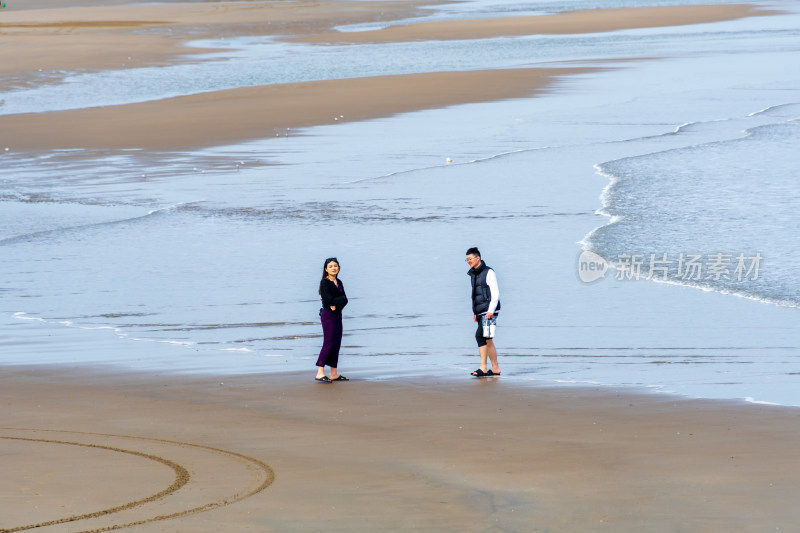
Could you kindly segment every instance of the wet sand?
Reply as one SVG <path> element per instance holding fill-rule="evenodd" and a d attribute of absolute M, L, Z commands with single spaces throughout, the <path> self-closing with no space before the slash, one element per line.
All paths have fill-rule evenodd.
<path fill-rule="evenodd" d="M 321 42 L 336 40 L 394 41 L 420 39 L 485 38 L 506 35 L 561 32 L 587 33 L 617 29 L 711 22 L 770 13 L 747 5 L 715 6 L 681 6 L 576 12 L 550 16 L 462 21 L 410 25 L 359 34 L 331 32 L 338 25 L 380 19 L 394 19 L 409 15 L 419 5 L 399 2 L 237 2 L 152 5 L 79 7 L 64 9 L 5 10 L 0 24 L 0 42 L 13 48 L 0 65 L 0 74 L 7 84 L 25 85 L 33 80 L 57 79 L 64 71 L 135 67 L 179 60 L 179 55 L 191 51 L 181 45 L 190 40 L 241 35 L 269 35 Z M 389 116 L 398 113 L 453 105 L 531 96 L 552 86 L 557 77 L 587 71 L 579 69 L 508 69 L 485 71 L 428 73 L 299 83 L 226 90 L 143 103 L 69 111 L 0 116 L 0 144 L 16 151 L 86 148 L 143 149 L 166 151 L 232 144 L 280 135 L 289 129 Z M 32 6 L 61 5 L 55 0 L 41 0 Z"/>
<path fill-rule="evenodd" d="M 623 393 L 608 389 L 528 387 L 504 378 L 476 379 L 468 377 L 367 381 L 354 374 L 350 382 L 325 385 L 312 382 L 312 375 L 257 375 L 238 377 L 177 377 L 58 368 L 5 368 L 0 379 L 0 461 L 2 465 L 0 530 L 45 523 L 39 531 L 81 531 L 137 523 L 136 531 L 557 531 L 790 531 L 799 521 L 800 472 L 790 466 L 800 462 L 800 411 L 790 409 L 733 403 L 692 401 L 666 396 Z M 83 517 L 65 523 L 45 525 L 72 517 Z"/>
<path fill-rule="evenodd" d="M 350 43 L 370 43 L 430 40 L 480 39 L 541 34 L 569 34 L 596 33 L 637 28 L 665 27 L 731 20 L 745 17 L 770 15 L 777 12 L 746 4 L 723 5 L 669 6 L 581 10 L 540 16 L 476 19 L 456 21 L 443 21 L 427 22 L 391 27 L 379 30 L 356 32 L 335 32 L 296 37 L 292 40 L 307 42 Z"/>
<path fill-rule="evenodd" d="M 42 73 L 57 77 L 61 71 L 116 69 L 165 64 L 179 60 L 181 56 L 207 52 L 203 49 L 184 47 L 185 43 L 196 40 L 261 35 L 288 36 L 331 31 L 336 25 L 373 21 L 377 9 L 383 18 L 394 19 L 411 15 L 422 2 L 350 2 L 324 1 L 271 2 L 255 1 L 223 2 L 174 2 L 159 4 L 138 4 L 116 0 L 99 2 L 54 0 L 25 0 L 7 3 L 7 7 L 0 11 L 0 42 L 14 52 L 4 53 L 0 68 L 0 84 L 25 82 L 24 78 Z"/>
<path fill-rule="evenodd" d="M 184 150 L 286 135 L 289 129 L 364 120 L 417 110 L 530 96 L 553 85 L 558 77 L 593 70 L 577 68 L 550 68 L 431 73 L 283 84 L 234 89 L 127 105 L 56 112 L 0 116 L 0 139 L 8 139 L 15 151 L 92 148 L 111 149 L 139 148 L 155 151 Z"/>

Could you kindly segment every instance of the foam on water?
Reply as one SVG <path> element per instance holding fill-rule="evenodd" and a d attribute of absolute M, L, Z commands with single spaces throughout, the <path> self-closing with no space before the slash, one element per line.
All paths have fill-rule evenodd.
<path fill-rule="evenodd" d="M 794 237 L 800 227 L 800 180 L 796 172 L 797 147 L 800 143 L 800 106 L 787 104 L 740 118 L 704 124 L 710 134 L 724 139 L 604 163 L 597 168 L 611 180 L 603 195 L 603 213 L 611 217 L 610 224 L 595 231 L 588 240 L 589 248 L 613 262 L 621 257 L 642 259 L 642 276 L 654 275 L 655 280 L 687 285 L 794 307 L 800 306 L 800 290 L 794 281 L 800 274 L 800 266 L 795 258 Z M 680 261 L 696 258 L 696 269 L 688 271 Z M 660 269 L 651 273 L 652 266 Z"/>

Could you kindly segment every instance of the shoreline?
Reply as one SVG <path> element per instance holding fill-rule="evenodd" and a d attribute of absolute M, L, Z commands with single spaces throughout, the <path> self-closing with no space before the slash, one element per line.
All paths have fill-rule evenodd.
<path fill-rule="evenodd" d="M 784 467 L 800 458 L 800 434 L 795 430 L 800 412 L 792 409 L 642 395 L 591 388 L 517 387 L 501 379 L 363 381 L 353 374 L 349 383 L 318 385 L 309 373 L 215 377 L 106 372 L 73 367 L 51 368 L 4 368 L 0 397 L 6 406 L 0 422 L 0 457 L 15 458 L 0 486 L 6 502 L 0 529 L 88 514 L 102 507 L 126 507 L 103 515 L 72 520 L 71 525 L 82 529 L 136 523 L 139 531 L 218 531 L 226 529 L 364 531 L 402 529 L 480 531 L 490 528 L 528 530 L 531 523 L 542 529 L 593 531 L 652 531 L 790 528 L 799 514 L 789 502 L 797 498 L 798 475 Z M 170 484 L 171 471 L 153 457 L 190 469 L 188 481 L 173 491 L 136 506 L 125 506 Z M 81 469 L 81 487 L 65 490 L 77 469 Z M 112 480 L 103 475 L 110 467 L 116 474 Z M 309 500 L 327 502 L 320 506 L 307 505 Z"/>
<path fill-rule="evenodd" d="M 185 46 L 189 42 L 245 36 L 278 36 L 330 30 L 337 25 L 372 21 L 377 8 L 384 18 L 395 20 L 411 16 L 422 6 L 437 2 L 341 2 L 334 0 L 315 2 L 228 1 L 211 3 L 183 1 L 166 4 L 137 4 L 126 1 L 104 2 L 100 5 L 76 5 L 60 0 L 28 0 L 28 9 L 9 6 L 0 12 L 0 44 L 14 46 L 14 55 L 0 63 L 0 77 L 24 85 L 38 83 L 24 78 L 46 74 L 60 78 L 67 72 L 78 72 L 158 66 L 180 62 L 182 56 L 190 57 L 215 50 Z"/>
<path fill-rule="evenodd" d="M 389 27 L 384 29 L 358 32 L 331 32 L 308 36 L 297 36 L 286 40 L 299 42 L 341 44 L 404 42 L 408 41 L 482 39 L 519 36 L 600 33 L 623 30 L 687 25 L 720 22 L 755 16 L 767 16 L 782 13 L 777 11 L 750 4 L 728 4 L 724 5 L 688 5 L 577 10 L 537 16 L 475 19 L 447 21 L 423 22 Z"/>
<path fill-rule="evenodd" d="M 544 16 L 423 23 L 358 33 L 330 33 L 338 25 L 373 20 L 379 6 L 381 20 L 399 20 L 409 16 L 426 3 L 378 2 L 332 2 L 317 4 L 276 4 L 268 2 L 233 2 L 220 5 L 185 3 L 162 5 L 134 5 L 3 11 L 0 42 L 16 47 L 14 56 L 0 65 L 0 74 L 12 83 L 22 86 L 75 71 L 127 68 L 180 62 L 180 55 L 190 56 L 210 50 L 184 47 L 188 41 L 246 35 L 271 35 L 280 39 L 327 43 L 333 34 L 342 42 L 397 42 L 418 39 L 468 39 L 543 33 L 582 33 L 731 20 L 744 17 L 778 14 L 749 4 L 722 6 L 679 6 L 572 12 Z M 379 118 L 396 114 L 466 104 L 532 96 L 550 88 L 559 77 L 596 69 L 526 69 L 438 72 L 270 85 L 224 90 L 124 105 L 0 116 L 0 140 L 16 152 L 87 148 L 114 149 L 184 150 L 227 145 L 279 136 L 289 129 Z M 79 132 L 74 131 L 74 123 L 83 124 Z"/>
<path fill-rule="evenodd" d="M 346 122 L 358 122 L 402 113 L 459 105 L 533 96 L 547 90 L 562 77 L 577 74 L 597 72 L 600 68 L 522 69 L 440 72 L 292 83 L 240 88 L 116 106 L 0 116 L 0 139 L 14 139 L 8 143 L 15 152 L 81 148 L 118 149 L 138 148 L 154 151 L 187 150 L 284 136 L 287 130 Z M 77 136 L 73 127 L 78 122 L 82 130 Z"/>

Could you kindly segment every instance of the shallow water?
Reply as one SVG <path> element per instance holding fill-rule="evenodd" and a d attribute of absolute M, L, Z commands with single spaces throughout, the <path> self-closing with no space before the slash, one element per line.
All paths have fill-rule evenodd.
<path fill-rule="evenodd" d="M 503 67 L 579 59 L 608 59 L 609 71 L 563 78 L 552 95 L 413 113 L 365 122 L 314 128 L 252 143 L 181 154 L 58 152 L 37 157 L 0 151 L 0 270 L 2 361 L 6 364 L 49 363 L 116 364 L 159 371 L 252 372 L 312 369 L 321 341 L 316 288 L 323 258 L 337 255 L 351 303 L 346 312 L 342 372 L 358 378 L 387 379 L 397 375 L 466 374 L 477 365 L 463 251 L 476 244 L 499 276 L 503 308 L 497 330 L 505 379 L 537 383 L 596 383 L 613 387 L 641 387 L 698 397 L 739 398 L 799 406 L 796 266 L 790 248 L 799 221 L 795 174 L 800 75 L 789 68 L 800 56 L 796 14 L 709 25 L 591 35 L 391 46 L 393 63 L 374 62 L 389 46 L 302 47 L 305 60 L 299 72 L 268 72 L 277 81 L 336 76 L 322 67 L 334 61 L 348 64 L 349 76 L 459 68 Z M 134 95 L 103 89 L 132 73 L 103 73 L 79 76 L 63 84 L 3 95 L 2 113 L 135 101 L 171 94 L 170 79 L 183 69 L 192 73 L 178 86 L 185 92 L 223 88 L 226 65 L 240 74 L 284 64 L 294 45 L 247 39 L 243 50 L 193 65 L 132 72 L 139 83 Z M 621 254 L 742 254 L 763 256 L 758 280 L 679 280 L 679 285 L 618 278 L 614 269 L 592 284 L 581 282 L 577 262 L 582 249 L 592 249 L 611 263 Z M 521 2 L 514 9 L 540 11 L 552 4 Z M 232 85 L 269 82 L 269 78 L 235 78 Z M 477 13 L 491 4 L 473 1 L 467 7 Z M 611 58 L 661 57 L 617 62 Z M 452 5 L 438 17 L 457 15 Z"/>

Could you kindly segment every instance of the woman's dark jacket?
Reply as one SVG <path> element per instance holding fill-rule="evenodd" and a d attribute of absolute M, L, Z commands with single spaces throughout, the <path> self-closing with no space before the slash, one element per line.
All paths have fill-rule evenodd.
<path fill-rule="evenodd" d="M 326 277 L 321 280 L 320 285 L 320 294 L 322 301 L 322 308 L 330 311 L 330 306 L 335 306 L 335 312 L 339 314 L 346 305 L 347 305 L 348 301 L 342 281 L 338 279 L 338 286 Z"/>

